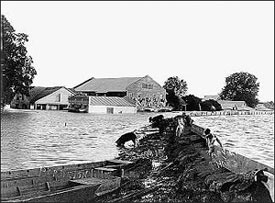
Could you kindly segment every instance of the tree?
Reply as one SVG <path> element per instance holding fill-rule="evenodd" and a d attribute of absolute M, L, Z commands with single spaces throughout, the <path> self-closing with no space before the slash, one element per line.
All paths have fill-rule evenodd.
<path fill-rule="evenodd" d="M 183 99 L 187 104 L 186 110 L 187 109 L 189 111 L 200 111 L 201 109 L 200 105 L 201 101 L 201 99 L 195 96 L 190 94 L 191 95 L 184 96 Z"/>
<path fill-rule="evenodd" d="M 18 93 L 29 95 L 29 88 L 33 81 L 34 77 L 37 73 L 35 69 L 32 65 L 33 62 L 32 57 L 27 55 L 27 50 L 24 43 L 28 41 L 28 35 L 21 33 L 16 33 L 14 29 L 8 21 L 4 15 L 1 15 L 1 33 L 2 43 L 3 47 L 1 47 L 1 71 L 2 75 L 1 88 L 2 95 L 1 96 L 1 106 L 3 106 L 10 103 L 15 94 Z"/>
<path fill-rule="evenodd" d="M 167 100 L 167 104 L 173 107 L 174 110 L 182 110 L 185 103 L 182 99 L 182 96 L 186 93 L 187 89 L 187 83 L 183 80 L 178 78 L 178 76 L 173 76 L 175 77 L 169 77 L 165 82 L 163 88 L 166 89 L 167 94 L 166 98 Z"/>
<path fill-rule="evenodd" d="M 183 79 L 179 79 L 178 76 L 173 76 L 175 77 L 170 77 L 166 80 L 164 85 L 163 88 L 166 89 L 167 92 L 169 92 L 173 91 L 175 94 L 176 95 L 181 97 L 184 96 L 188 88 L 187 89 L 187 84 Z"/>
<path fill-rule="evenodd" d="M 239 73 L 234 73 L 227 77 L 226 78 L 226 84 L 221 93 L 220 94 L 220 98 L 224 100 L 241 101 L 245 101 L 247 105 L 253 108 L 258 104 L 259 100 L 256 98 L 258 94 L 259 88 L 259 84 L 257 81 L 257 77 L 252 74 L 245 72 L 237 72 Z"/>

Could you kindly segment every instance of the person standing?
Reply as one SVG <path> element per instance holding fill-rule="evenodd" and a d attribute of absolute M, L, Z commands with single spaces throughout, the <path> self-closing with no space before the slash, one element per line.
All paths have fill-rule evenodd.
<path fill-rule="evenodd" d="M 183 118 L 181 117 L 179 117 L 177 121 L 178 123 L 176 130 L 176 137 L 181 137 L 183 135 L 184 129 L 185 124 Z"/>

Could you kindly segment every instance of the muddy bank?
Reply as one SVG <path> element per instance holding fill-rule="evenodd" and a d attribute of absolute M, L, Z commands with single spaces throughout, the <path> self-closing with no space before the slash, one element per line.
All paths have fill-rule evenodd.
<path fill-rule="evenodd" d="M 124 160 L 133 161 L 133 164 L 128 167 L 123 173 L 121 188 L 114 193 L 100 198 L 96 201 L 103 202 L 246 202 L 250 201 L 257 202 L 271 202 L 269 194 L 266 188 L 260 183 L 254 180 L 255 171 L 251 171 L 244 175 L 235 174 L 224 168 L 217 165 L 212 160 L 207 153 L 207 147 L 204 139 L 197 135 L 191 132 L 190 128 L 185 129 L 184 136 L 180 137 L 175 136 L 176 121 L 172 118 L 168 118 L 162 123 L 166 126 L 165 131 L 161 134 L 154 128 L 149 127 L 141 130 L 140 135 L 142 136 L 136 148 L 121 148 L 119 158 Z"/>

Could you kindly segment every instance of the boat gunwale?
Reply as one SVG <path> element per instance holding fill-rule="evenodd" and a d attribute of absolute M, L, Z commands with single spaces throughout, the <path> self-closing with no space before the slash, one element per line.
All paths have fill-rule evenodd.
<path fill-rule="evenodd" d="M 225 160 L 227 158 L 233 158 L 231 161 L 234 159 L 235 159 L 235 163 L 239 164 L 242 162 L 241 160 L 248 163 L 242 165 L 245 167 L 247 167 L 248 168 L 244 168 L 243 171 L 239 171 L 235 170 L 234 169 L 232 165 L 231 166 L 227 165 L 230 163 L 225 163 L 219 164 L 223 167 L 231 171 L 232 172 L 241 174 L 249 171 L 256 170 L 266 170 L 273 175 L 274 175 L 274 168 L 271 167 L 267 165 L 254 160 L 238 153 L 234 152 L 231 151 L 227 149 L 223 149 L 219 146 L 215 146 L 217 149 L 218 153 L 216 151 L 215 155 L 218 155 L 216 154 L 221 153 L 224 157 L 223 160 L 230 162 L 228 161 L 230 160 Z M 191 130 L 192 132 L 197 134 L 198 135 L 202 138 L 205 139 L 204 133 L 205 129 L 205 128 L 202 127 L 195 124 L 192 124 Z"/>
<path fill-rule="evenodd" d="M 28 178 L 37 178 L 43 176 L 52 175 L 51 173 L 55 172 L 56 171 L 65 171 L 65 172 L 81 170 L 90 169 L 106 165 L 108 160 L 103 161 L 93 162 L 64 165 L 47 166 L 25 169 L 14 170 L 4 171 L 1 172 L 1 182 L 3 181 L 7 181 L 18 180 Z"/>

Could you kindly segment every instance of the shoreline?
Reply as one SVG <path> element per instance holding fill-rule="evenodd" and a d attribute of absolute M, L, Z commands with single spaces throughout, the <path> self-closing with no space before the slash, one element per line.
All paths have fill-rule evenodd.
<path fill-rule="evenodd" d="M 180 111 L 160 112 L 142 112 L 132 113 L 135 114 L 161 114 L 173 116 L 178 114 L 182 114 L 184 112 L 189 115 L 193 117 L 208 116 L 226 116 L 231 115 L 229 116 L 237 115 L 241 116 L 242 115 L 273 115 L 274 113 L 274 109 L 264 110 L 259 110 L 253 109 L 251 110 L 226 110 L 216 111 L 210 112 L 212 111 Z M 27 109 L 18 109 L 7 107 L 3 107 L 5 108 L 1 109 L 1 115 L 2 113 L 17 112 L 33 112 L 37 113 L 46 111 L 47 112 L 67 112 L 69 111 L 65 110 L 47 110 Z M 94 113 L 89 113 L 92 115 L 96 115 L 98 114 Z M 100 114 L 97 115 L 104 115 L 105 114 L 100 113 Z M 111 114 L 107 114 L 105 115 L 110 115 Z M 73 112 L 69 112 L 70 113 L 72 113 Z M 116 115 L 118 114 L 113 114 Z"/>

